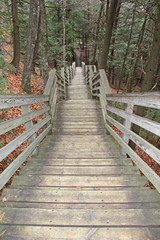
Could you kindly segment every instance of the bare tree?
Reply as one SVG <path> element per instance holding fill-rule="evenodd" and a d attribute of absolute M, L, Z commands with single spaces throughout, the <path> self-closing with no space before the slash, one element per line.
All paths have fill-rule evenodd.
<path fill-rule="evenodd" d="M 24 67 L 22 79 L 22 86 L 27 93 L 30 93 L 31 91 L 31 83 L 30 85 L 31 78 L 32 66 L 34 57 L 34 53 L 37 37 L 38 28 L 39 16 L 39 0 L 30 0 L 30 10 L 29 19 L 28 32 L 27 45 L 26 50 Z"/>
<path fill-rule="evenodd" d="M 11 0 L 12 9 L 12 13 L 13 29 L 13 48 L 14 52 L 12 63 L 15 68 L 18 69 L 20 61 L 20 43 L 19 28 L 18 11 L 17 4 L 17 0 Z"/>
<path fill-rule="evenodd" d="M 115 19 L 116 11 L 118 4 L 118 0 L 111 0 L 110 6 L 109 9 L 107 16 L 106 23 L 106 28 L 105 33 L 104 40 L 100 55 L 100 61 L 99 68 L 104 69 L 106 69 L 107 65 L 107 61 L 109 50 L 112 34 L 113 26 Z"/>
<path fill-rule="evenodd" d="M 40 0 L 40 27 L 41 31 L 40 29 L 41 34 L 40 35 L 41 48 L 41 52 L 42 62 L 41 60 L 42 66 L 43 76 L 45 84 L 46 84 L 46 83 L 48 76 L 48 62 L 47 64 L 48 56 L 48 45 L 47 22 L 46 11 L 45 4 L 44 0 Z"/>

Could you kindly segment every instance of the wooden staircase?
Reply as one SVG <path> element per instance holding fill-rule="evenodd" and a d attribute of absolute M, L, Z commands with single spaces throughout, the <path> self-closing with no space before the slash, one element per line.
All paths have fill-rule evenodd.
<path fill-rule="evenodd" d="M 19 175 L 15 177 L 10 188 L 3 191 L 1 206 L 0 239 L 7 240 L 17 240 L 21 239 L 34 240 L 44 239 L 89 240 L 160 240 L 160 196 L 158 192 L 147 187 L 148 182 L 146 178 L 141 176 L 137 167 L 133 165 L 130 159 L 121 156 L 118 145 L 111 136 L 106 134 L 105 127 L 99 102 L 90 98 L 90 95 L 81 73 L 81 68 L 77 68 L 75 77 L 68 88 L 68 99 L 58 105 L 55 120 L 53 128 L 54 134 L 47 137 L 41 144 L 39 149 L 39 153 L 36 157 L 32 157 L 21 171 Z"/>

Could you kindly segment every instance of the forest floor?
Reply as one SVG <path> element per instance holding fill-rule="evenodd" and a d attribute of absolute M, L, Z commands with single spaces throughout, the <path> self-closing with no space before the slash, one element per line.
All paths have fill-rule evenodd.
<path fill-rule="evenodd" d="M 5 89 L 2 91 L 6 94 L 25 94 L 25 93 L 21 86 L 21 82 L 23 66 L 21 64 L 19 71 L 16 73 L 9 73 L 7 76 L 8 81 L 6 83 Z M 2 173 L 17 156 L 25 149 L 28 144 L 27 140 L 26 142 L 19 147 L 5 158 L 1 163 L 0 161 L 0 173 Z M 1 136 L 0 139 L 0 148 L 4 146 L 15 138 L 23 132 L 25 131 L 25 126 L 21 125 L 14 130 Z M 160 167 L 158 163 L 157 163 L 149 156 L 142 150 L 137 146 L 135 150 L 138 155 L 160 176 Z M 32 93 L 35 94 L 43 94 L 44 89 L 43 80 L 41 76 L 37 73 L 32 75 L 31 85 L 32 87 Z M 22 111 L 21 107 L 15 107 L 5 111 L 0 111 L 0 121 L 5 120 L 9 120 L 16 117 L 21 116 L 22 112 Z M 34 104 L 33 103 L 32 108 L 37 109 L 41 107 L 39 104 Z M 122 133 L 114 127 L 113 129 L 122 137 Z M 160 148 L 160 143 L 155 143 L 153 140 L 151 143 L 155 145 L 157 144 L 157 147 Z M 8 187 L 12 181 L 12 178 L 7 184 L 5 187 Z M 35 120 L 34 118 L 34 123 L 38 122 L 39 120 L 37 117 Z M 115 93 L 115 91 L 113 88 L 112 92 Z M 16 174 L 18 174 L 20 170 L 18 170 Z M 23 165 L 27 164 L 25 162 Z M 1 193 L 3 191 L 0 191 L 0 195 Z M 145 139 L 146 138 L 148 140 L 146 135 Z M 153 187 L 151 184 L 149 185 Z"/>

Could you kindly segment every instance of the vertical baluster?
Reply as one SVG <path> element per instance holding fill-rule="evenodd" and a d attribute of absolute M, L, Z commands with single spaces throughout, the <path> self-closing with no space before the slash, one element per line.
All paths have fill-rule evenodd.
<path fill-rule="evenodd" d="M 130 103 L 128 103 L 126 107 L 126 112 L 130 114 L 133 114 L 134 106 L 134 104 Z M 124 125 L 127 129 L 131 129 L 131 123 L 132 123 L 129 119 L 125 119 L 124 121 Z M 122 137 L 122 138 L 125 142 L 126 143 L 128 144 L 129 142 L 129 137 L 125 132 Z M 121 154 L 123 155 L 126 155 L 126 152 L 124 148 L 122 146 L 121 150 Z"/>
<path fill-rule="evenodd" d="M 26 114 L 31 112 L 30 105 L 24 105 L 23 107 L 22 105 L 22 110 L 23 114 Z M 30 129 L 33 125 L 33 121 L 31 120 L 25 123 L 26 130 Z M 36 138 L 35 134 L 33 135 L 29 138 L 29 142 L 32 143 L 35 139 Z M 35 148 L 35 149 L 32 153 L 32 155 L 36 155 L 37 153 L 37 148 Z"/>

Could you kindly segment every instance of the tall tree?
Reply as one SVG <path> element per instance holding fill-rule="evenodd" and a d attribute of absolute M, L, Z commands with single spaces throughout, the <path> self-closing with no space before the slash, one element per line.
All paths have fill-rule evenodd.
<path fill-rule="evenodd" d="M 115 57 L 114 54 L 115 56 L 115 40 L 116 42 L 115 34 L 118 24 L 120 11 L 122 2 L 123 1 L 119 0 L 118 3 L 116 13 L 114 24 L 114 33 L 112 37 L 111 43 L 112 45 L 110 56 L 110 62 L 108 70 L 108 78 L 110 82 L 110 83 L 114 84 L 114 80 L 115 70 L 114 64 L 112 64 L 113 61 Z"/>
<path fill-rule="evenodd" d="M 131 29 L 130 27 L 130 32 L 127 44 L 127 48 L 126 49 L 125 54 L 122 65 L 120 75 L 120 79 L 118 85 L 117 93 L 119 92 L 123 76 L 124 72 L 124 68 L 125 68 L 126 61 L 129 51 L 129 49 L 132 37 L 134 24 L 135 22 L 135 16 L 136 10 L 135 12 L 136 8 L 136 2 L 135 4 L 135 8 L 133 12 L 132 18 Z"/>
<path fill-rule="evenodd" d="M 11 0 L 12 10 L 13 29 L 13 49 L 14 54 L 13 58 L 12 63 L 16 69 L 18 69 L 20 61 L 20 44 L 19 27 L 18 10 L 17 4 L 17 0 Z"/>
<path fill-rule="evenodd" d="M 97 51 L 98 43 L 99 39 L 99 35 L 101 22 L 102 15 L 104 7 L 104 0 L 101 0 L 101 4 L 98 18 L 97 23 L 95 35 L 94 40 L 95 41 L 94 48 L 92 63 L 95 64 Z"/>
<path fill-rule="evenodd" d="M 47 20 L 45 4 L 45 2 L 44 0 L 40 0 L 40 25 L 41 31 L 40 29 L 41 35 L 40 33 L 41 50 L 41 59 L 42 57 L 41 65 L 43 66 L 41 66 L 43 74 L 44 81 L 45 85 L 48 77 L 48 66 L 47 62 L 48 58 L 48 35 Z"/>
<path fill-rule="evenodd" d="M 130 72 L 128 76 L 128 78 L 126 82 L 127 86 L 127 92 L 132 92 L 132 88 L 136 77 L 136 73 L 139 59 L 141 55 L 142 47 L 143 39 L 145 31 L 145 29 L 147 21 L 148 15 L 145 15 L 144 21 L 142 25 L 141 32 L 140 30 L 139 37 L 137 43 L 137 54 L 135 58 L 133 59 L 133 63 L 131 67 Z"/>
<path fill-rule="evenodd" d="M 115 19 L 116 11 L 118 4 L 118 0 L 111 0 L 110 6 L 109 9 L 106 20 L 106 28 L 105 33 L 104 40 L 101 51 L 100 56 L 100 61 L 99 68 L 102 69 L 106 69 L 107 65 L 107 61 L 109 50 L 112 34 L 113 26 Z"/>
<path fill-rule="evenodd" d="M 39 16 L 39 0 L 30 0 L 30 8 L 29 21 L 28 30 L 27 43 L 26 50 L 24 67 L 22 79 L 22 86 L 27 93 L 30 93 L 31 91 L 31 77 L 32 67 L 34 56 L 34 51 L 36 43 L 37 37 L 38 28 Z"/>
<path fill-rule="evenodd" d="M 63 30 L 63 66 L 65 66 L 66 60 L 66 10 L 67 4 L 66 0 L 63 0 L 63 4 L 62 5 L 63 9 L 62 14 Z"/>
<path fill-rule="evenodd" d="M 151 91 L 154 84 L 154 83 L 156 76 L 157 67 L 159 63 L 160 44 L 160 4 L 158 0 L 157 2 L 157 12 L 155 20 L 155 26 L 153 38 L 151 50 L 147 60 L 147 64 L 146 65 L 144 79 L 142 83 L 142 86 L 141 91 L 143 92 L 147 91 Z"/>
<path fill-rule="evenodd" d="M 154 85 L 154 82 L 156 78 L 157 68 L 158 64 L 159 66 L 159 62 L 160 56 L 159 58 L 160 46 L 160 8 L 160 4 L 157 0 L 157 11 L 154 21 L 155 19 L 155 26 L 152 44 L 151 50 L 149 55 L 147 59 L 147 62 L 145 70 L 145 75 L 142 84 L 141 90 L 142 92 L 151 91 Z M 146 114 L 146 108 L 144 107 L 137 107 L 136 112 L 137 115 L 141 116 L 145 116 Z M 133 125 L 132 129 L 135 133 L 139 134 L 141 129 L 139 126 L 135 125 Z M 132 142 L 131 141 L 130 145 L 133 149 L 135 148 L 135 144 Z"/>

